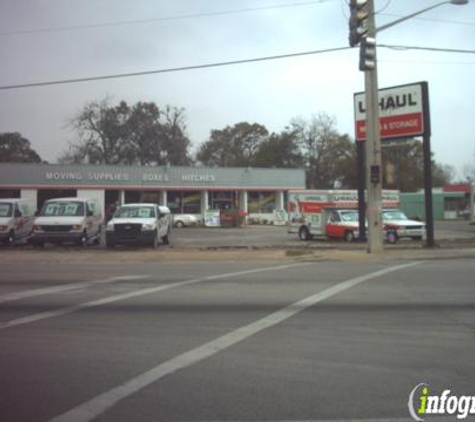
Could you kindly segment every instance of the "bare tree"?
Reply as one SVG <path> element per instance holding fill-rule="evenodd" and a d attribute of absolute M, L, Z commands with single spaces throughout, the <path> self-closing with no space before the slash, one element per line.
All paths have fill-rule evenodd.
<path fill-rule="evenodd" d="M 348 136 L 339 134 L 336 129 L 334 119 L 324 113 L 320 113 L 315 115 L 308 121 L 301 118 L 296 118 L 291 121 L 291 128 L 296 133 L 303 158 L 304 157 L 307 176 L 307 188 L 333 188 L 336 184 L 351 188 L 354 172 L 355 164 L 353 164 L 355 159 L 355 149 Z"/>
<path fill-rule="evenodd" d="M 179 165 L 189 165 L 191 161 L 188 150 L 190 146 L 190 142 L 186 134 L 185 115 L 183 109 L 167 106 L 162 110 L 153 102 L 139 102 L 130 107 L 124 100 L 115 106 L 111 105 L 110 97 L 101 101 L 89 103 L 84 108 L 71 122 L 71 126 L 78 132 L 79 139 L 70 145 L 60 158 L 60 162 L 69 163 L 162 165 L 166 164 Z"/>

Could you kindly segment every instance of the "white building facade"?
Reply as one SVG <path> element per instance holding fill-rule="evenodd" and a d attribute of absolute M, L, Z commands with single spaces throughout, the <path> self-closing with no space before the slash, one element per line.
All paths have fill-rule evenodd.
<path fill-rule="evenodd" d="M 151 202 L 168 206 L 174 214 L 188 214 L 201 215 L 204 211 L 212 209 L 238 209 L 246 213 L 250 219 L 267 219 L 276 211 L 285 209 L 286 195 L 289 190 L 305 188 L 305 173 L 303 169 L 226 168 L 185 167 L 153 167 L 98 165 L 58 165 L 2 163 L 0 167 L 0 197 L 14 197 L 29 198 L 36 201 L 38 208 L 48 199 L 60 197 L 95 197 L 101 205 L 104 214 L 109 206 L 114 203 Z"/>

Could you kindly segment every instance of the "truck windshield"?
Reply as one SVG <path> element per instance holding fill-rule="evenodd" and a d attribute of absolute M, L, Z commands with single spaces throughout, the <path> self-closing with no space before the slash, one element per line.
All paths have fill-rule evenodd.
<path fill-rule="evenodd" d="M 114 215 L 114 218 L 154 218 L 155 216 L 154 207 L 134 207 L 122 207 L 118 209 Z"/>
<path fill-rule="evenodd" d="M 345 212 L 341 212 L 341 215 L 342 221 L 348 222 L 351 221 L 358 221 L 358 213 L 353 211 L 347 211 Z"/>
<path fill-rule="evenodd" d="M 408 219 L 406 215 L 403 212 L 399 211 L 384 211 L 383 214 L 383 219 L 388 220 L 406 220 Z"/>
<path fill-rule="evenodd" d="M 12 205 L 9 203 L 0 203 L 0 217 L 11 217 L 12 215 Z"/>
<path fill-rule="evenodd" d="M 44 204 L 40 213 L 41 216 L 84 216 L 85 212 L 84 205 L 82 202 L 70 201 L 72 202 L 48 202 Z"/>

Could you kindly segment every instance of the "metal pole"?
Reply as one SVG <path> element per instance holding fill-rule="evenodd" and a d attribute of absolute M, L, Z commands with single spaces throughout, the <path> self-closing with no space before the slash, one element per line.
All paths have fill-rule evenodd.
<path fill-rule="evenodd" d="M 366 181 L 367 191 L 368 241 L 368 253 L 378 253 L 383 251 L 382 203 L 381 150 L 379 119 L 379 104 L 377 70 L 377 57 L 375 57 L 375 64 L 374 69 L 365 71 L 366 120 L 366 155 L 367 177 Z M 374 10 L 374 0 L 369 0 L 368 5 L 369 16 L 368 19 L 368 37 L 375 38 L 376 32 Z"/>
<path fill-rule="evenodd" d="M 382 31 L 412 18 L 443 5 L 448 4 L 452 3 L 451 2 L 450 0 L 447 0 L 428 7 L 416 12 L 398 19 L 394 21 L 387 24 L 383 25 L 376 29 L 377 33 Z M 461 3 L 459 4 L 463 4 L 465 3 Z"/>
<path fill-rule="evenodd" d="M 357 163 L 357 173 L 358 195 L 359 228 L 359 241 L 364 242 L 366 241 L 366 213 L 365 190 L 365 159 L 364 155 L 365 146 L 365 142 L 361 141 L 356 141 Z"/>
<path fill-rule="evenodd" d="M 424 167 L 424 180 L 425 200 L 426 234 L 426 248 L 433 248 L 435 244 L 434 239 L 433 209 L 432 204 L 432 181 L 431 160 L 431 156 L 430 135 L 428 135 L 423 137 L 423 145 Z"/>
<path fill-rule="evenodd" d="M 423 149 L 424 184 L 425 198 L 426 235 L 426 248 L 433 248 L 435 245 L 433 209 L 432 192 L 432 170 L 431 166 L 432 162 L 431 157 L 431 128 L 430 111 L 428 87 L 427 82 L 421 82 L 422 93 L 424 124 Z"/>

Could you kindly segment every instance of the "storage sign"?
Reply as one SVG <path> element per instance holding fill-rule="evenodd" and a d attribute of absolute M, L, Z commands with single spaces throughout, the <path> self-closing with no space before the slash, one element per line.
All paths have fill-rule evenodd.
<path fill-rule="evenodd" d="M 394 138 L 407 138 L 417 136 L 422 136 L 427 128 L 424 127 L 424 110 L 429 109 L 425 107 L 424 101 L 426 101 L 426 83 L 423 82 L 415 84 L 400 86 L 379 90 L 379 111 L 380 135 L 382 140 Z M 357 141 L 364 141 L 366 138 L 366 114 L 365 93 L 356 93 L 354 97 L 355 123 L 355 137 Z"/>

